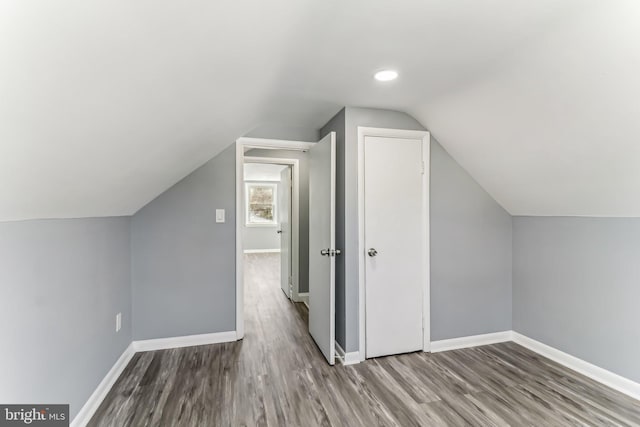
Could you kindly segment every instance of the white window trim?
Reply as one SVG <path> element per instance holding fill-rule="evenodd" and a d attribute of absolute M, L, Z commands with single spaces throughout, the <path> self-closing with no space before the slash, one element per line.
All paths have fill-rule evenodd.
<path fill-rule="evenodd" d="M 245 227 L 278 227 L 278 217 L 279 217 L 277 209 L 278 183 L 271 181 L 245 181 Z M 249 188 L 252 186 L 258 186 L 273 187 L 273 198 L 272 202 L 273 210 L 273 222 L 265 223 L 254 223 L 250 222 L 249 217 Z"/>

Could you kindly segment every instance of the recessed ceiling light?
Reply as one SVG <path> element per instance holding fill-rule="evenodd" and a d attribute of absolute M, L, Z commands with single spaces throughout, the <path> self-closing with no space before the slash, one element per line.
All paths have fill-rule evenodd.
<path fill-rule="evenodd" d="M 376 80 L 385 82 L 395 80 L 398 76 L 398 75 L 397 71 L 393 70 L 382 70 L 375 73 L 374 77 Z"/>

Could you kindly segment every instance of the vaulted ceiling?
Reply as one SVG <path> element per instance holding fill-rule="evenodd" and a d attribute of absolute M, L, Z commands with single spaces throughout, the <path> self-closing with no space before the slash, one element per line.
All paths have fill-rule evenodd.
<path fill-rule="evenodd" d="M 630 0 L 463 0 L 453 1 L 323 0 L 193 0 L 184 2 L 149 0 L 8 0 L 0 2 L 0 220 L 131 214 L 242 135 L 259 126 L 272 125 L 319 128 L 344 105 L 397 109 L 414 115 L 501 205 L 514 214 L 640 216 L 640 145 L 636 140 L 640 132 L 640 4 Z M 371 79 L 373 71 L 388 67 L 399 69 L 400 79 L 384 85 Z"/>

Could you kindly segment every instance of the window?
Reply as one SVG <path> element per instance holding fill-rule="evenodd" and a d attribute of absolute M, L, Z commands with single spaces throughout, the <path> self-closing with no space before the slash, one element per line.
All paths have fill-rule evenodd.
<path fill-rule="evenodd" d="M 255 226 L 266 225 L 277 225 L 276 201 L 277 197 L 277 184 L 273 183 L 246 183 L 246 224 Z"/>

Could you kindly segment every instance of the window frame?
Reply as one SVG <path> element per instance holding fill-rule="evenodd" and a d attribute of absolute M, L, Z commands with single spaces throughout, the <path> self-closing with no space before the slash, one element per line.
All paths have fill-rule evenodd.
<path fill-rule="evenodd" d="M 278 182 L 274 181 L 245 181 L 245 226 L 250 227 L 278 227 L 278 220 L 279 216 L 277 203 L 278 189 Z M 267 187 L 272 187 L 273 191 L 273 200 L 272 204 L 273 208 L 273 222 L 258 223 L 250 222 L 250 202 L 249 198 L 250 192 L 250 187 L 254 186 Z"/>

